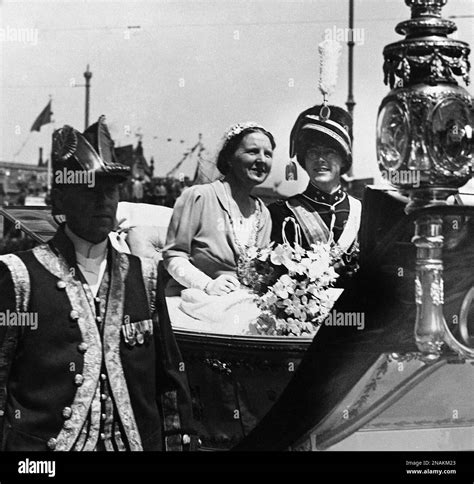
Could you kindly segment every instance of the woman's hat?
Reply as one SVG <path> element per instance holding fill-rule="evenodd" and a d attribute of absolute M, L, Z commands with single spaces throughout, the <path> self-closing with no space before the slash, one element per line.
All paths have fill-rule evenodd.
<path fill-rule="evenodd" d="M 314 106 L 302 112 L 298 117 L 292 129 L 290 136 L 290 157 L 292 158 L 296 155 L 298 162 L 304 167 L 304 149 L 308 144 L 308 142 L 313 140 L 319 143 L 327 142 L 337 146 L 343 152 L 345 161 L 340 174 L 346 173 L 350 168 L 352 164 L 352 116 L 345 110 L 337 106 L 323 104 Z"/>

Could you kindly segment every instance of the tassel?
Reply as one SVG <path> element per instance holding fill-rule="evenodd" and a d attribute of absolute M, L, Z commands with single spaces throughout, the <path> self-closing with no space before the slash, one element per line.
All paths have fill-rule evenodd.
<path fill-rule="evenodd" d="M 295 162 L 291 160 L 290 160 L 287 165 L 285 171 L 285 177 L 287 181 L 297 181 L 297 167 Z"/>

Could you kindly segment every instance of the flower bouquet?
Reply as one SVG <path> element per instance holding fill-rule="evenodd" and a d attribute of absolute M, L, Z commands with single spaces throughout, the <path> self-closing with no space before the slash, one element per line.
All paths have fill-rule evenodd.
<path fill-rule="evenodd" d="M 334 266 L 340 262 L 343 253 L 336 244 L 319 242 L 311 245 L 309 251 L 300 246 L 301 236 L 298 225 L 289 216 L 283 225 L 290 220 L 295 224 L 296 240 L 294 245 L 290 244 L 284 235 L 283 243 L 265 248 L 250 248 L 240 262 L 238 272 L 241 283 L 248 287 L 256 296 L 256 301 L 261 312 L 253 329 L 257 334 L 268 335 L 307 336 L 314 335 L 328 314 L 335 300 L 330 289 L 338 276 Z"/>

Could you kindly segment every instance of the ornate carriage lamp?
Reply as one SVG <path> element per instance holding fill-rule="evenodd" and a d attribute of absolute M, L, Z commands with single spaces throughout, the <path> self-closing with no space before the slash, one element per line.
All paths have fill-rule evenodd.
<path fill-rule="evenodd" d="M 409 213 L 419 208 L 446 204 L 449 196 L 457 193 L 459 188 L 467 182 L 473 174 L 472 147 L 473 106 L 471 96 L 456 80 L 460 78 L 468 85 L 470 67 L 468 56 L 470 49 L 468 43 L 447 37 L 457 29 L 454 22 L 441 18 L 441 9 L 448 0 L 404 0 L 411 9 L 411 19 L 398 24 L 395 32 L 407 36 L 403 40 L 387 45 L 384 50 L 384 64 L 385 84 L 389 83 L 392 90 L 383 100 L 379 110 L 377 126 L 377 155 L 381 172 L 384 178 L 411 199 L 405 211 Z M 417 346 L 427 359 L 436 359 L 440 356 L 444 343 L 463 356 L 474 357 L 474 349 L 457 341 L 447 327 L 443 314 L 443 249 L 442 216 L 431 213 L 418 216 L 413 241 L 417 248 L 416 278 L 415 282 L 417 313 L 415 332 Z"/>

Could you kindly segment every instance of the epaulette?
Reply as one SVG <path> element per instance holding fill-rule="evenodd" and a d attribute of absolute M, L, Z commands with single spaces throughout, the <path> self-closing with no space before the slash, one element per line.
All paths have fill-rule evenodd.
<path fill-rule="evenodd" d="M 2 443 L 5 409 L 7 397 L 7 385 L 12 361 L 13 361 L 20 334 L 18 326 L 7 326 L 3 341 L 0 347 L 0 447 Z M 17 256 L 12 254 L 0 256 L 0 262 L 4 264 L 10 272 L 15 294 L 15 309 L 17 313 L 26 312 L 28 308 L 31 289 L 30 277 L 27 268 L 21 259 Z"/>

